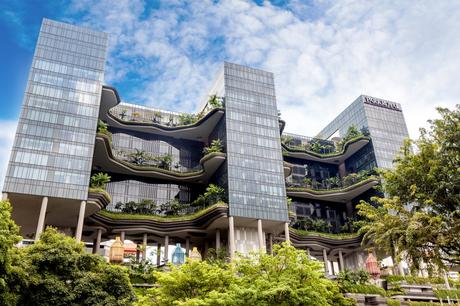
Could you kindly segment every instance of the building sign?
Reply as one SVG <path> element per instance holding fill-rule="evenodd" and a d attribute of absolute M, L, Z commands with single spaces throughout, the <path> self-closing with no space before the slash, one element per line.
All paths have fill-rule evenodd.
<path fill-rule="evenodd" d="M 388 101 L 380 99 L 367 96 L 364 96 L 364 103 L 371 105 L 377 106 L 398 111 L 402 111 L 398 103 Z"/>

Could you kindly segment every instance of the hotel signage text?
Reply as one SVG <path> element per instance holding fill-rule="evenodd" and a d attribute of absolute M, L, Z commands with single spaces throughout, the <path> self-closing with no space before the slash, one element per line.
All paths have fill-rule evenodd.
<path fill-rule="evenodd" d="M 396 103 L 384 100 L 366 96 L 364 96 L 364 103 L 371 105 L 377 106 L 389 109 L 400 111 L 402 111 L 399 105 Z"/>

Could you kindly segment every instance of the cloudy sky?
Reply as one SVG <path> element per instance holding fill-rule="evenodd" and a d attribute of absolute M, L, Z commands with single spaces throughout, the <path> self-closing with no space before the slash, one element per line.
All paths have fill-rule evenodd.
<path fill-rule="evenodd" d="M 418 137 L 418 127 L 424 126 L 427 119 L 435 117 L 435 106 L 452 107 L 460 101 L 460 88 L 458 77 L 460 70 L 460 1 L 347 1 L 247 1 L 239 0 L 217 1 L 143 1 L 139 0 L 95 1 L 82 0 L 68 1 L 14 1 L 0 0 L 0 36 L 2 43 L 0 50 L 0 89 L 2 93 L 0 119 L 0 176 L 2 181 L 14 133 L 40 22 L 43 17 L 91 27 L 111 34 L 106 74 L 106 83 L 117 87 L 124 101 L 179 111 L 194 111 L 220 64 L 225 60 L 274 72 L 279 110 L 287 123 L 286 131 L 313 136 L 361 93 L 401 102 L 411 137 Z"/>

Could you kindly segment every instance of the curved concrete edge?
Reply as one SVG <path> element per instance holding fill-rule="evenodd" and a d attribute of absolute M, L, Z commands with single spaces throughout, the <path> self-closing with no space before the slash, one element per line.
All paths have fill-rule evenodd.
<path fill-rule="evenodd" d="M 348 141 L 344 146 L 342 151 L 332 155 L 324 155 L 304 150 L 296 150 L 289 147 L 282 143 L 283 155 L 287 156 L 307 160 L 328 163 L 335 164 L 339 164 L 344 161 L 350 157 L 370 142 L 371 139 L 368 137 L 361 137 L 353 140 Z"/>
<path fill-rule="evenodd" d="M 372 177 L 371 178 L 364 180 L 353 185 L 347 187 L 343 189 L 333 190 L 317 191 L 312 189 L 290 188 L 286 188 L 287 196 L 293 197 L 310 199 L 323 200 L 335 202 L 345 202 L 349 201 L 379 184 L 378 178 Z"/>
<path fill-rule="evenodd" d="M 285 161 L 283 161 L 283 166 L 284 174 L 285 178 L 289 177 L 292 173 L 293 165 Z"/>
<path fill-rule="evenodd" d="M 120 119 L 110 113 L 110 109 L 121 103 L 120 98 L 116 89 L 108 86 L 103 86 L 100 109 L 98 117 L 112 127 L 139 131 L 178 138 L 193 140 L 197 141 L 206 142 L 209 135 L 223 116 L 225 112 L 223 108 L 216 108 L 211 110 L 202 118 L 193 124 L 173 127 L 170 127 L 155 123 L 146 122 L 126 121 Z"/>
<path fill-rule="evenodd" d="M 106 135 L 97 134 L 96 138 L 94 159 L 92 164 L 97 166 L 99 170 L 115 173 L 153 178 L 176 182 L 191 182 L 204 183 L 208 181 L 218 168 L 222 165 L 226 158 L 226 153 L 216 152 L 208 154 L 201 159 L 200 162 L 202 169 L 196 172 L 184 173 L 176 173 L 172 171 L 154 167 L 137 167 L 127 162 L 117 159 L 113 154 L 111 147 L 110 141 Z"/>

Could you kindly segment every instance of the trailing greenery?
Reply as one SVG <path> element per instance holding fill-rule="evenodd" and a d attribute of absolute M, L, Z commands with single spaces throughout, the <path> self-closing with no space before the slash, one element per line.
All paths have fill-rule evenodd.
<path fill-rule="evenodd" d="M 104 210 L 99 211 L 98 214 L 115 219 L 120 219 L 118 220 L 127 219 L 149 220 L 156 221 L 166 222 L 187 221 L 192 220 L 197 218 L 218 207 L 228 207 L 227 203 L 221 202 L 215 204 L 189 215 L 183 215 L 179 216 L 175 215 L 165 215 L 165 216 L 145 214 L 134 214 L 114 212 L 110 211 Z"/>
<path fill-rule="evenodd" d="M 411 276 L 393 275 L 389 275 L 384 277 L 390 285 L 391 284 L 400 283 L 400 282 L 408 284 L 424 285 L 435 284 L 445 284 L 445 281 L 444 277 L 423 277 Z M 449 284 L 454 285 L 453 279 L 449 279 Z"/>
<path fill-rule="evenodd" d="M 291 227 L 290 230 L 294 232 L 296 234 L 302 236 L 316 236 L 334 239 L 340 239 L 338 240 L 345 239 L 353 239 L 359 237 L 359 234 L 355 233 L 340 233 L 336 234 L 334 233 L 328 233 L 312 231 L 308 231 L 299 229 L 296 229 Z"/>
<path fill-rule="evenodd" d="M 390 306 L 401 306 L 401 302 L 399 300 L 388 298 L 387 301 L 387 305 Z"/>
<path fill-rule="evenodd" d="M 328 232 L 332 229 L 332 225 L 325 220 L 320 218 L 313 218 L 306 216 L 308 217 L 299 217 L 291 226 L 294 228 L 307 231 L 324 232 Z"/>
<path fill-rule="evenodd" d="M 208 147 L 204 147 L 203 152 L 204 155 L 206 155 L 210 153 L 219 152 L 223 152 L 223 145 L 220 139 L 214 139 L 213 141 L 212 139 L 211 145 Z"/>
<path fill-rule="evenodd" d="M 288 243 L 281 245 L 274 245 L 274 255 L 262 253 L 257 253 L 247 258 L 239 258 L 230 263 L 217 259 L 200 261 L 188 260 L 186 264 L 177 267 L 170 265 L 170 271 L 162 272 L 153 272 L 157 280 L 155 287 L 147 290 L 147 294 L 138 297 L 137 305 L 294 305 L 335 305 L 340 306 L 357 305 L 354 301 L 343 296 L 340 292 L 336 283 L 324 277 L 323 268 L 321 263 L 309 259 L 306 252 L 296 249 Z"/>
<path fill-rule="evenodd" d="M 109 201 L 107 202 L 111 202 L 112 199 L 110 194 L 104 189 L 100 188 L 96 188 L 90 187 L 89 189 L 89 193 L 99 193 L 103 195 L 104 195 L 104 197 Z"/>
<path fill-rule="evenodd" d="M 460 289 L 435 289 L 434 292 L 437 298 L 440 299 L 447 299 L 448 297 L 451 299 L 453 299 L 460 300 Z"/>
<path fill-rule="evenodd" d="M 429 272 L 446 269 L 446 265 L 460 265 L 460 241 L 458 237 L 460 230 L 460 104 L 455 109 L 437 108 L 441 118 L 429 121 L 430 125 L 429 130 L 421 129 L 421 135 L 418 140 L 411 142 L 407 140 L 401 151 L 401 155 L 395 160 L 395 170 L 382 170 L 381 175 L 384 183 L 383 188 L 388 197 L 384 198 L 372 198 L 371 203 L 363 201 L 358 205 L 358 212 L 363 218 L 360 231 L 364 236 L 363 244 L 371 241 L 380 249 L 389 254 L 398 261 L 402 259 L 406 260 L 413 271 L 419 270 L 422 262 L 426 264 Z M 412 145 L 417 147 L 416 151 L 412 150 Z"/>
<path fill-rule="evenodd" d="M 97 129 L 97 133 L 102 134 L 108 137 L 111 142 L 112 140 L 112 133 L 108 131 L 108 125 L 106 123 L 99 119 L 98 122 Z"/>

